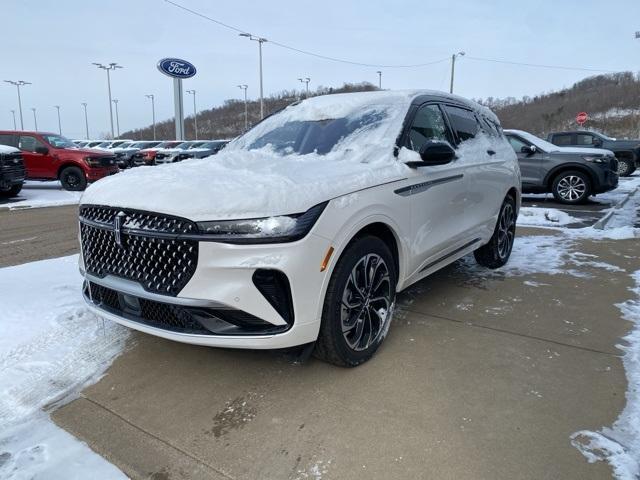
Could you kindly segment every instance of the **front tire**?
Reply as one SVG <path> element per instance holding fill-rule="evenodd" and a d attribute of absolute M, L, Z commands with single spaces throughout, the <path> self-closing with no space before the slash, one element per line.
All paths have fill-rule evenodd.
<path fill-rule="evenodd" d="M 568 171 L 560 173 L 556 176 L 552 184 L 552 192 L 556 200 L 561 203 L 568 204 L 578 204 L 586 202 L 591 193 L 592 188 L 590 179 L 586 174 L 580 171 Z"/>
<path fill-rule="evenodd" d="M 317 358 L 342 367 L 353 367 L 365 362 L 372 357 L 386 336 L 393 314 L 396 293 L 397 275 L 392 254 L 388 246 L 379 237 L 365 236 L 354 240 L 342 254 L 332 274 L 325 298 L 319 334 L 314 353 Z"/>
<path fill-rule="evenodd" d="M 59 178 L 64 189 L 70 191 L 84 191 L 87 185 L 87 181 L 82 170 L 78 167 L 71 166 L 64 168 L 60 174 Z"/>
<path fill-rule="evenodd" d="M 22 190 L 23 184 L 16 184 L 18 185 L 14 185 L 8 189 L 3 191 L 0 191 L 0 198 L 11 198 L 17 196 L 20 192 Z"/>
<path fill-rule="evenodd" d="M 500 268 L 506 264 L 511 254 L 515 237 L 516 224 L 515 201 L 511 196 L 507 196 L 503 202 L 494 232 L 489 242 L 476 250 L 474 256 L 477 262 L 482 266 L 493 269 Z"/>

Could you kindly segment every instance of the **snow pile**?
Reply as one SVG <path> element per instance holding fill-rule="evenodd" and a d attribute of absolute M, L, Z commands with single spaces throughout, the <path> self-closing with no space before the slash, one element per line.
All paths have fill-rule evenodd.
<path fill-rule="evenodd" d="M 10 209 L 46 207 L 56 206 L 73 205 L 78 204 L 81 198 L 82 192 L 77 192 L 67 191 L 63 189 L 59 181 L 26 181 L 21 192 L 18 196 L 8 200 L 7 202 L 0 203 L 0 208 L 6 206 Z"/>
<path fill-rule="evenodd" d="M 560 210 L 551 208 L 545 209 L 534 207 L 522 207 L 519 212 L 517 223 L 518 225 L 531 226 L 561 226 L 579 222 L 580 220 Z"/>
<path fill-rule="evenodd" d="M 99 466 L 105 473 L 104 478 L 117 478 L 117 471 L 87 447 L 51 423 L 41 409 L 64 401 L 89 383 L 95 382 L 124 347 L 127 330 L 113 323 L 104 323 L 88 311 L 81 296 L 81 278 L 77 270 L 78 255 L 36 262 L 0 269 L 0 290 L 2 294 L 2 315 L 0 319 L 0 331 L 12 333 L 0 336 L 0 478 L 11 478 L 13 468 L 19 468 L 24 478 L 96 478 L 92 471 Z M 63 462 L 75 475 L 62 475 L 57 469 Z M 82 474 L 75 471 L 84 466 L 91 469 Z"/>
<path fill-rule="evenodd" d="M 608 462 L 612 467 L 617 478 L 624 480 L 635 480 L 640 478 L 640 271 L 635 271 L 632 276 L 635 282 L 635 287 L 631 289 L 637 297 L 617 305 L 625 319 L 634 323 L 634 327 L 631 333 L 624 338 L 628 345 L 618 345 L 625 353 L 623 360 L 628 382 L 628 389 L 626 395 L 627 402 L 625 408 L 611 428 L 604 427 L 598 432 L 587 431 L 583 430 L 575 433 L 571 436 L 572 444 L 581 451 L 590 463 L 603 460 Z"/>

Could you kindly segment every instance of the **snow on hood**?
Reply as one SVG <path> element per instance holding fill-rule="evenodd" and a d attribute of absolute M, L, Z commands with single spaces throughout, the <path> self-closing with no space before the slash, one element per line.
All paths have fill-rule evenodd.
<path fill-rule="evenodd" d="M 610 150 L 594 148 L 568 147 L 561 147 L 540 138 L 526 131 L 511 129 L 507 129 L 504 133 L 511 133 L 517 135 L 531 143 L 545 152 L 550 153 L 582 154 L 613 156 L 613 154 Z"/>
<path fill-rule="evenodd" d="M 592 148 L 570 147 L 556 147 L 556 150 L 554 150 L 554 153 L 562 153 L 592 155 L 614 156 L 613 152 L 609 150 L 604 149 Z"/>
<path fill-rule="evenodd" d="M 13 153 L 20 152 L 20 150 L 16 148 L 9 146 L 0 144 L 0 153 L 4 154 L 8 154 Z"/>
<path fill-rule="evenodd" d="M 408 167 L 393 156 L 393 149 L 407 110 L 414 96 L 424 92 L 369 92 L 315 97 L 291 106 L 260 123 L 246 134 L 227 145 L 214 159 L 187 160 L 179 163 L 136 168 L 106 178 L 91 185 L 81 199 L 81 204 L 95 204 L 153 211 L 189 218 L 195 221 L 268 217 L 300 213 L 319 203 L 364 188 L 407 177 Z M 310 153 L 302 155 L 277 153 L 268 145 L 258 149 L 248 149 L 255 141 L 274 129 L 292 121 L 315 121 L 329 119 L 357 117 L 368 113 L 381 114 L 381 120 L 356 130 L 344 138 L 327 154 Z"/>

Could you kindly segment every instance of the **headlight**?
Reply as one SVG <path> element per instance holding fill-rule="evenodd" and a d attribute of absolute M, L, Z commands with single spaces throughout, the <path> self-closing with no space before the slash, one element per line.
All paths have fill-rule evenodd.
<path fill-rule="evenodd" d="M 251 219 L 202 222 L 197 223 L 199 230 L 207 240 L 236 244 L 251 244 L 291 242 L 301 239 L 307 235 L 325 208 L 328 202 L 324 202 L 311 208 L 304 213 L 282 216 Z"/>
<path fill-rule="evenodd" d="M 585 161 L 589 162 L 594 163 L 608 163 L 608 161 L 605 157 L 597 156 L 584 156 L 582 157 Z"/>
<path fill-rule="evenodd" d="M 101 161 L 100 158 L 90 157 L 85 157 L 84 159 L 85 163 L 91 167 L 98 167 L 101 165 Z"/>

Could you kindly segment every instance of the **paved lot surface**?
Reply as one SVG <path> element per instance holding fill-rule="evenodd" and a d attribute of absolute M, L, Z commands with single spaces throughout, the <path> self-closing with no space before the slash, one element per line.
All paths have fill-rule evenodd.
<path fill-rule="evenodd" d="M 400 308 L 385 343 L 374 360 L 356 369 L 339 369 L 313 359 L 299 365 L 281 352 L 236 351 L 183 345 L 135 333 L 128 348 L 100 382 L 84 390 L 80 397 L 51 414 L 56 423 L 79 437 L 134 479 L 410 479 L 425 478 L 522 479 L 609 479 L 611 470 L 602 463 L 590 465 L 570 443 L 571 433 L 612 424 L 625 403 L 626 380 L 616 345 L 629 327 L 613 304 L 629 299 L 629 273 L 640 268 L 636 240 L 608 242 L 578 242 L 572 250 L 598 256 L 589 258 L 623 268 L 626 272 L 608 271 L 588 265 L 572 265 L 573 274 L 511 276 L 479 269 L 470 262 L 459 262 L 400 294 Z M 75 207 L 0 212 L 0 266 L 77 252 Z M 519 235 L 555 235 L 559 232 L 520 228 Z"/>
<path fill-rule="evenodd" d="M 522 206 L 527 207 L 552 208 L 566 212 L 573 217 L 582 221 L 568 225 L 567 228 L 581 228 L 592 225 L 599 220 L 606 214 L 605 210 L 611 208 L 614 203 L 605 200 L 590 198 L 585 204 L 577 205 L 568 205 L 557 202 L 550 193 L 546 196 L 540 195 L 528 195 L 524 194 L 522 198 Z"/>

